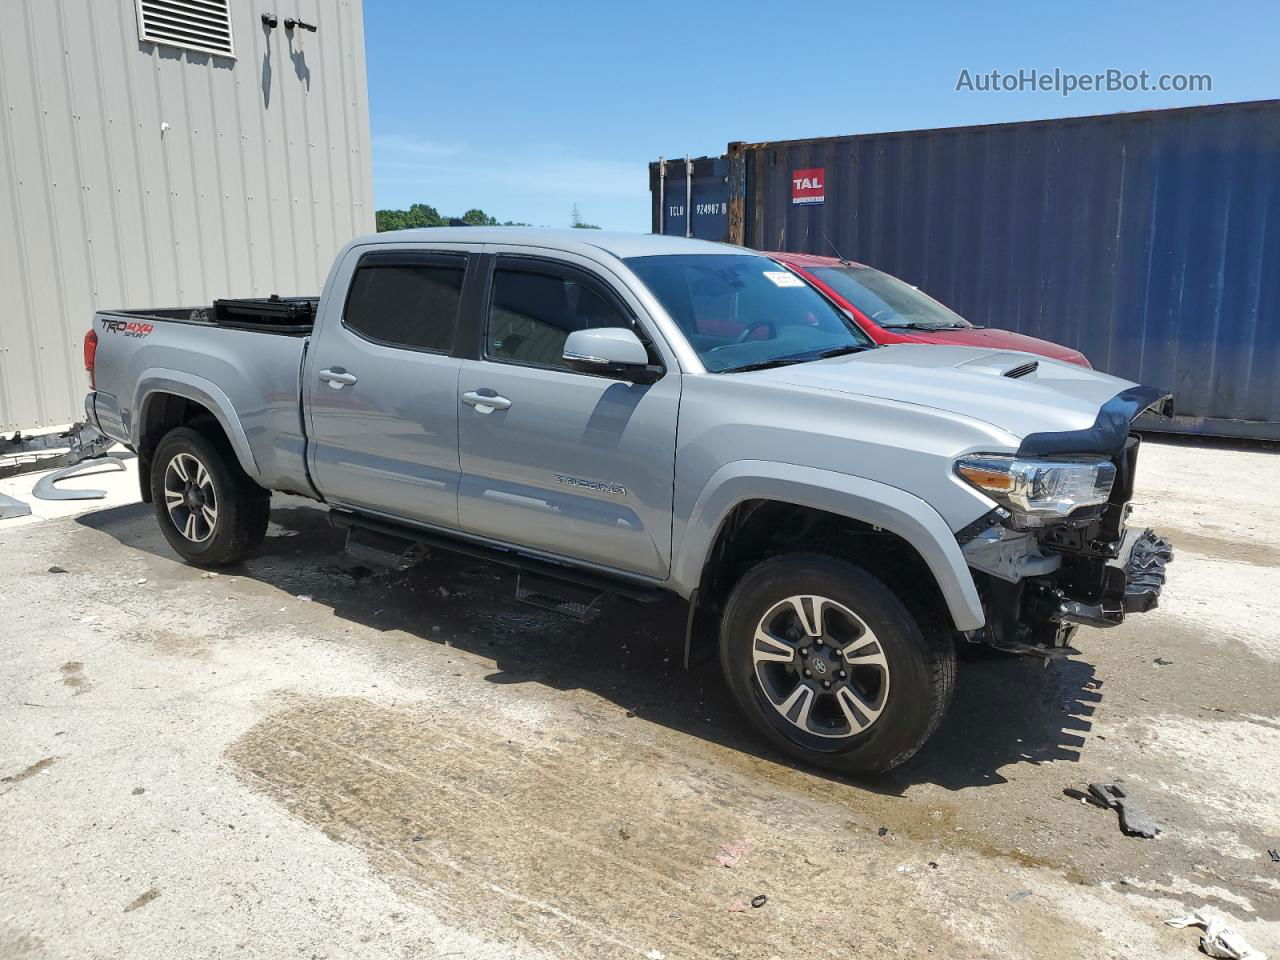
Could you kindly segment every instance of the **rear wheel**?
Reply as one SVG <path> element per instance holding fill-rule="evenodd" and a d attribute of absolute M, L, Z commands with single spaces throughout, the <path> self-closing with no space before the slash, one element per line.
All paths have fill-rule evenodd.
<path fill-rule="evenodd" d="M 844 560 L 817 554 L 790 554 L 769 559 L 749 571 L 732 591 L 721 624 L 721 659 L 725 676 L 738 704 L 758 731 L 788 754 L 804 762 L 842 772 L 867 774 L 887 771 L 909 759 L 937 728 L 952 696 L 956 655 L 949 634 L 914 616 L 889 588 L 864 570 Z"/>
<path fill-rule="evenodd" d="M 247 476 L 226 441 L 188 427 L 177 427 L 164 436 L 151 459 L 151 485 L 154 508 L 165 539 L 185 560 L 203 566 L 220 566 L 239 560 L 262 542 L 267 527 L 270 495 Z"/>

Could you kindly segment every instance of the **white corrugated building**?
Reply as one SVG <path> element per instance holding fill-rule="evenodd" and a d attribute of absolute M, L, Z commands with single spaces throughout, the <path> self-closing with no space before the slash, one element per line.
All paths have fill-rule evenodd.
<path fill-rule="evenodd" d="M 63 425 L 81 419 L 85 380 L 81 342 L 95 308 L 198 305 L 220 297 L 319 293 L 334 253 L 352 236 L 374 230 L 362 0 L 0 0 L 0 431 Z"/>

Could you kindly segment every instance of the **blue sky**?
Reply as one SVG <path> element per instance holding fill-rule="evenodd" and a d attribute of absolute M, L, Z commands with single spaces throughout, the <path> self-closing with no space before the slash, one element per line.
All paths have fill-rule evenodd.
<path fill-rule="evenodd" d="M 858 2 L 638 4 L 610 2 L 439 2 L 435 0 L 364 0 L 376 205 L 383 209 L 423 201 L 450 215 L 476 206 L 499 218 L 564 227 L 576 202 L 584 219 L 610 229 L 648 231 L 647 163 L 659 156 L 721 154 L 730 140 L 757 141 L 1126 111 L 1280 97 L 1280 3 L 1267 2 L 1054 3 Z M 1210 93 L 1139 92 L 1009 93 L 956 92 L 959 73 L 1056 68 L 1081 74 L 1105 71 L 1211 74 Z"/>

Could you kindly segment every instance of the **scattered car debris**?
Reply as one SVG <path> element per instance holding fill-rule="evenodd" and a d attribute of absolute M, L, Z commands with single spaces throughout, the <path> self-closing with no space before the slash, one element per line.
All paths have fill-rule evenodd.
<path fill-rule="evenodd" d="M 1104 804 L 1118 811 L 1120 828 L 1126 835 L 1153 838 L 1163 831 L 1149 815 L 1127 795 L 1126 791 L 1119 784 L 1089 784 L 1089 792 Z"/>
<path fill-rule="evenodd" d="M 47 572 L 51 574 L 65 574 L 69 572 L 66 569 L 58 565 L 53 565 L 48 568 Z"/>
<path fill-rule="evenodd" d="M 1174 661 L 1161 657 L 1156 657 L 1153 662 L 1155 664 L 1159 666 L 1172 665 Z"/>
<path fill-rule="evenodd" d="M 722 846 L 717 857 L 720 866 L 730 868 L 736 866 L 740 861 L 751 849 L 751 843 L 745 840 Z"/>
<path fill-rule="evenodd" d="M 1228 960 L 1266 960 L 1265 955 L 1251 947 L 1245 938 L 1228 925 L 1224 919 L 1208 915 L 1207 907 L 1186 916 L 1171 918 L 1164 921 L 1166 925 L 1179 928 L 1191 926 L 1203 927 L 1204 931 L 1200 941 L 1200 947 L 1208 956 Z"/>
<path fill-rule="evenodd" d="M 67 430 L 59 433 L 23 437 L 19 431 L 11 437 L 0 436 L 0 479 L 27 473 L 76 464 L 82 460 L 102 455 L 114 442 L 86 423 L 77 423 Z"/>
<path fill-rule="evenodd" d="M 878 828 L 877 833 L 878 836 L 883 837 L 887 835 L 889 831 L 887 827 L 882 826 Z"/>
<path fill-rule="evenodd" d="M 1268 854 L 1273 862 L 1280 863 L 1280 849 L 1273 848 L 1268 850 Z"/>
<path fill-rule="evenodd" d="M 752 908 L 756 908 L 757 909 L 763 907 L 768 901 L 768 897 L 762 893 L 752 898 L 750 903 Z"/>
<path fill-rule="evenodd" d="M 1028 890 L 1021 890 L 1008 895 L 1007 898 L 1010 902 L 1018 902 L 1032 895 L 1032 891 Z"/>
<path fill-rule="evenodd" d="M 1100 800 L 1088 793 L 1074 788 L 1069 787 L 1063 789 L 1063 794 L 1068 797 L 1077 800 L 1082 803 L 1089 804 L 1105 809 L 1110 809 L 1110 805 Z"/>
<path fill-rule="evenodd" d="M 33 487 L 32 494 L 39 499 L 48 500 L 76 500 L 101 499 L 106 497 L 107 492 L 103 490 L 84 489 L 80 490 L 62 489 L 56 486 L 59 481 L 100 468 L 106 468 L 116 471 L 124 471 L 126 467 L 125 463 L 116 457 L 106 455 L 92 459 L 88 459 L 45 475 Z"/>
<path fill-rule="evenodd" d="M 8 519 L 31 515 L 31 509 L 29 505 L 22 501 L 0 493 L 0 519 Z"/>

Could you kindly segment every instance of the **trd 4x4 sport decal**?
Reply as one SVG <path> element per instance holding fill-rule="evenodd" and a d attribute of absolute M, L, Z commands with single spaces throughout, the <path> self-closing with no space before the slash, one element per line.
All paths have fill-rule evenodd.
<path fill-rule="evenodd" d="M 104 332 L 121 333 L 127 336 L 138 337 L 144 337 L 153 332 L 154 325 L 150 323 L 104 318 L 102 322 Z"/>

